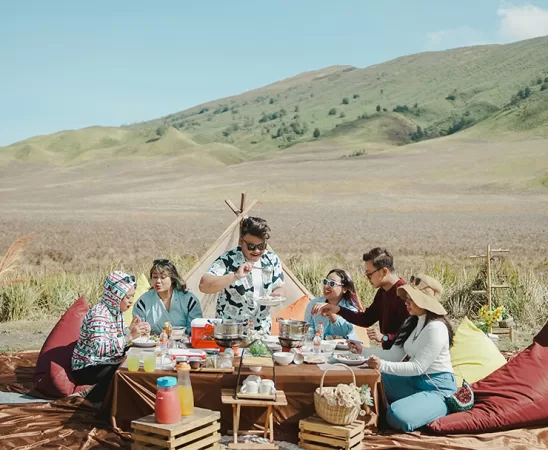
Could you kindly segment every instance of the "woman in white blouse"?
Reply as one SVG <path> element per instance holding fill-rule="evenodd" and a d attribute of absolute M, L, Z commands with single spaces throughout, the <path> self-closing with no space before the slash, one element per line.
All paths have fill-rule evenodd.
<path fill-rule="evenodd" d="M 409 285 L 400 286 L 397 290 L 397 295 L 405 300 L 410 315 L 399 331 L 393 347 L 389 350 L 363 348 L 359 343 L 349 341 L 350 348 L 355 353 L 361 353 L 369 357 L 368 361 L 369 367 L 380 370 L 388 404 L 387 417 L 388 424 L 395 429 L 410 432 L 448 414 L 449 411 L 444 399 L 457 391 L 449 350 L 453 343 L 453 330 L 446 318 L 446 311 L 439 301 L 443 290 L 441 284 L 431 277 L 420 274 L 411 278 Z"/>

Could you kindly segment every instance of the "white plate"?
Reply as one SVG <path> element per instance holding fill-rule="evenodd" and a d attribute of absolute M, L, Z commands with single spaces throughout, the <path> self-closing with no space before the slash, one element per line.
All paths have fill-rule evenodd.
<path fill-rule="evenodd" d="M 286 300 L 284 297 L 268 296 L 266 297 L 260 297 L 256 298 L 256 301 L 258 305 L 262 306 L 266 306 L 270 307 L 277 306 L 281 304 Z"/>
<path fill-rule="evenodd" d="M 132 341 L 132 346 L 138 348 L 151 348 L 156 346 L 156 341 L 149 339 L 151 338 L 144 337 L 140 337 Z"/>
<path fill-rule="evenodd" d="M 333 359 L 339 363 L 341 363 L 350 366 L 358 366 L 364 364 L 367 360 L 368 359 L 361 355 L 351 354 L 334 354 Z"/>
<path fill-rule="evenodd" d="M 325 355 L 320 354 L 316 354 L 312 355 L 308 354 L 309 355 L 304 355 L 304 362 L 310 364 L 321 364 L 326 362 L 326 358 Z"/>

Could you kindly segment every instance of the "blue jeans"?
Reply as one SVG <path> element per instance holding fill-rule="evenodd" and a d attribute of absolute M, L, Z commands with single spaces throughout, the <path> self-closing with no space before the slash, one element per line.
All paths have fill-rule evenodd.
<path fill-rule="evenodd" d="M 447 372 L 429 375 L 433 382 L 425 375 L 413 376 L 401 376 L 382 374 L 382 380 L 388 404 L 387 421 L 392 428 L 406 432 L 410 432 L 448 414 L 449 411 L 445 402 L 445 397 L 454 394 L 457 389 L 454 374 Z M 435 386 L 442 392 L 440 393 Z"/>

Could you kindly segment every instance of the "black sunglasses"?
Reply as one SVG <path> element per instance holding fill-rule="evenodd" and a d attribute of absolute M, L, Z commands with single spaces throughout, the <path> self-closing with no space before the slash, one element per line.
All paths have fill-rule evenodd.
<path fill-rule="evenodd" d="M 136 283 L 136 277 L 133 275 L 129 276 L 127 276 L 119 280 L 125 283 Z"/>
<path fill-rule="evenodd" d="M 157 259 L 153 261 L 154 266 L 155 265 L 159 264 L 160 265 L 164 265 L 169 263 L 170 261 L 167 259 Z"/>
<path fill-rule="evenodd" d="M 255 251 L 256 249 L 262 251 L 266 249 L 268 244 L 265 242 L 258 244 L 253 244 L 249 243 L 242 238 L 242 240 L 246 245 L 248 250 L 251 251 Z"/>
<path fill-rule="evenodd" d="M 413 274 L 410 278 L 410 284 L 413 285 L 418 286 L 421 282 L 421 278 L 415 277 Z"/>

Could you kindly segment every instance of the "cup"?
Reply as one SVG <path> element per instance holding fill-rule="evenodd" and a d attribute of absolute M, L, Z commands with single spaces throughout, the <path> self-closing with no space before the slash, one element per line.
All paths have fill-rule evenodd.
<path fill-rule="evenodd" d="M 253 381 L 259 384 L 261 383 L 261 379 L 260 376 L 256 375 L 249 375 L 244 381 L 244 383 L 251 381 Z"/>
<path fill-rule="evenodd" d="M 142 354 L 143 363 L 145 372 L 153 372 L 156 370 L 157 358 L 156 353 L 153 349 L 149 351 L 143 351 Z"/>
<path fill-rule="evenodd" d="M 127 365 L 128 371 L 133 372 L 137 372 L 138 370 L 139 372 L 141 352 L 136 349 L 132 348 L 128 351 L 127 356 Z"/>
<path fill-rule="evenodd" d="M 249 381 L 245 380 L 240 390 L 240 392 L 244 393 L 253 394 L 257 394 L 259 389 L 259 385 L 257 382 L 253 381 Z"/>
<path fill-rule="evenodd" d="M 275 385 L 273 381 L 268 379 L 264 379 L 266 380 L 262 380 L 259 386 L 259 393 L 265 395 L 271 395 L 275 393 Z"/>

